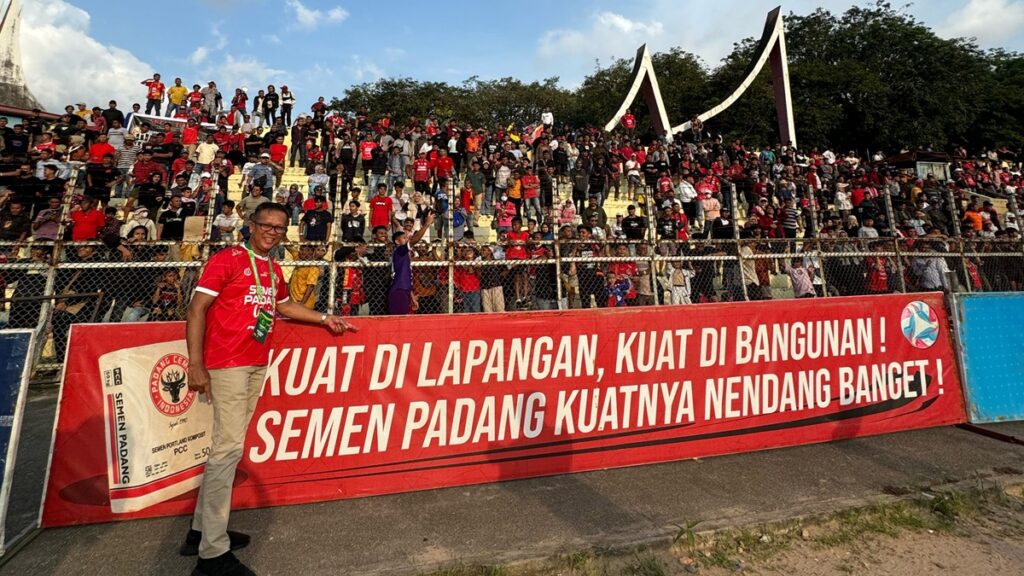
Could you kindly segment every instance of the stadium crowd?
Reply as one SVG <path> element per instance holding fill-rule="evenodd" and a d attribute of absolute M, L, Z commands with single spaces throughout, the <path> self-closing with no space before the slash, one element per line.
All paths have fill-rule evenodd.
<path fill-rule="evenodd" d="M 454 118 L 394 118 L 385 111 L 332 112 L 322 96 L 302 112 L 288 86 L 222 94 L 214 82 L 188 87 L 177 77 L 169 87 L 156 75 L 143 81 L 145 101 L 124 114 L 113 100 L 104 108 L 78 103 L 51 124 L 36 111 L 12 126 L 0 117 L 0 238 L 7 263 L 38 264 L 1 270 L 15 297 L 43 295 L 44 263 L 124 263 L 124 269 L 75 267 L 58 270 L 55 294 L 106 294 L 103 316 L 115 321 L 178 319 L 198 270 L 173 264 L 202 260 L 211 241 L 234 242 L 248 238 L 247 218 L 261 202 L 280 202 L 288 208 L 300 242 L 291 248 L 293 297 L 311 307 L 332 307 L 347 314 L 386 314 L 393 233 L 416 234 L 415 261 L 453 260 L 454 267 L 416 266 L 411 279 L 417 313 L 445 312 L 450 282 L 456 311 L 468 312 L 777 298 L 773 277 L 787 277 L 794 297 L 960 288 L 1019 290 L 1024 284 L 1020 232 L 1014 208 L 1022 201 L 1021 151 L 1002 148 L 971 153 L 961 147 L 929 152 L 950 172 L 920 176 L 901 159 L 922 151 L 903 150 L 899 156 L 777 146 L 759 148 L 711 134 L 700 122 L 672 140 L 644 138 L 631 112 L 613 132 L 559 124 L 549 108 L 530 126 L 474 126 Z M 51 322 L 58 343 L 91 299 L 70 297 L 55 302 Z M 36 326 L 42 302 L 16 301 L 7 306 L 9 326 Z M 333 304 L 328 302 L 326 262 L 340 263 Z M 306 185 L 281 186 L 287 167 L 304 170 Z M 190 216 L 206 216 L 198 236 L 187 224 Z M 129 267 L 134 262 L 168 262 L 168 267 Z M 475 240 L 488 222 L 494 241 Z M 55 254 L 56 240 L 75 242 Z"/>

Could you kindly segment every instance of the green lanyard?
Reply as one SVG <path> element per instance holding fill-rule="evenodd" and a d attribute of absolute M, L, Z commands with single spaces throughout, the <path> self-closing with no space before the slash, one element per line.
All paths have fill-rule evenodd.
<path fill-rule="evenodd" d="M 253 250 L 252 250 L 247 242 L 243 245 L 246 249 L 249 257 L 255 283 L 257 296 L 262 302 L 263 296 L 263 292 Z M 268 263 L 270 279 L 270 290 L 275 290 L 276 280 L 273 260 L 268 256 Z M 271 307 L 272 311 L 276 310 L 276 297 L 272 298 Z"/>

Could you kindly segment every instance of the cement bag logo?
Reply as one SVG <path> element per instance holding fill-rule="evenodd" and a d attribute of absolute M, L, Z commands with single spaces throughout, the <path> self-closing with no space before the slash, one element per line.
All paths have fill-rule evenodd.
<path fill-rule="evenodd" d="M 911 345 L 919 349 L 926 349 L 935 344 L 939 335 L 939 319 L 934 310 L 926 303 L 919 301 L 913 301 L 904 308 L 901 318 L 901 326 L 904 336 Z"/>
<path fill-rule="evenodd" d="M 154 405 L 159 412 L 167 416 L 175 417 L 185 413 L 195 401 L 197 393 L 187 388 L 187 381 L 188 359 L 181 354 L 173 353 L 164 356 L 157 362 L 151 372 L 149 384 L 150 395 Z"/>

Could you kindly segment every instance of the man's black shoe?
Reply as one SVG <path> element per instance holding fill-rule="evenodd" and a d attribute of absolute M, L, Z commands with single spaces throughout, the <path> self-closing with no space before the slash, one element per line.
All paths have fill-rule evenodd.
<path fill-rule="evenodd" d="M 209 559 L 199 559 L 195 568 L 190 576 L 257 576 L 254 572 L 243 564 L 229 551 L 221 556 Z"/>
<path fill-rule="evenodd" d="M 194 556 L 198 555 L 198 550 L 202 535 L 200 531 L 190 529 L 187 534 L 186 538 L 179 550 L 180 555 L 185 556 Z M 246 547 L 250 542 L 250 536 L 246 534 L 229 530 L 227 533 L 230 539 L 230 550 L 237 550 Z"/>

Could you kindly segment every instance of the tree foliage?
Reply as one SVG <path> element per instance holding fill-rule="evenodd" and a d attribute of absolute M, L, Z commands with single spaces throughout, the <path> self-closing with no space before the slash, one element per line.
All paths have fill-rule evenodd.
<path fill-rule="evenodd" d="M 786 16 L 786 36 L 797 130 L 802 146 L 865 150 L 923 146 L 945 147 L 952 144 L 974 147 L 1006 145 L 1019 146 L 1024 140 L 1024 56 L 999 50 L 983 52 L 972 39 L 943 39 L 911 16 L 883 1 L 865 7 L 855 6 L 838 15 L 821 8 L 805 15 Z M 615 113 L 627 88 L 633 61 L 620 58 L 596 69 L 573 90 L 558 86 L 558 77 L 528 84 L 512 77 L 486 81 L 475 76 L 458 85 L 401 78 L 353 86 L 330 104 L 335 110 L 354 111 L 366 105 L 375 115 L 389 112 L 399 118 L 436 113 L 440 119 L 451 118 L 486 126 L 536 123 L 544 106 L 552 107 L 559 122 L 572 126 L 602 126 Z M 710 68 L 696 56 L 677 48 L 651 56 L 671 122 L 680 123 L 722 101 L 742 80 L 756 48 L 756 38 L 741 39 L 717 67 Z M 771 144 L 779 139 L 770 73 L 765 69 L 737 104 L 708 123 L 711 131 L 756 144 Z M 649 111 L 641 98 L 632 105 L 642 134 L 653 138 Z"/>

